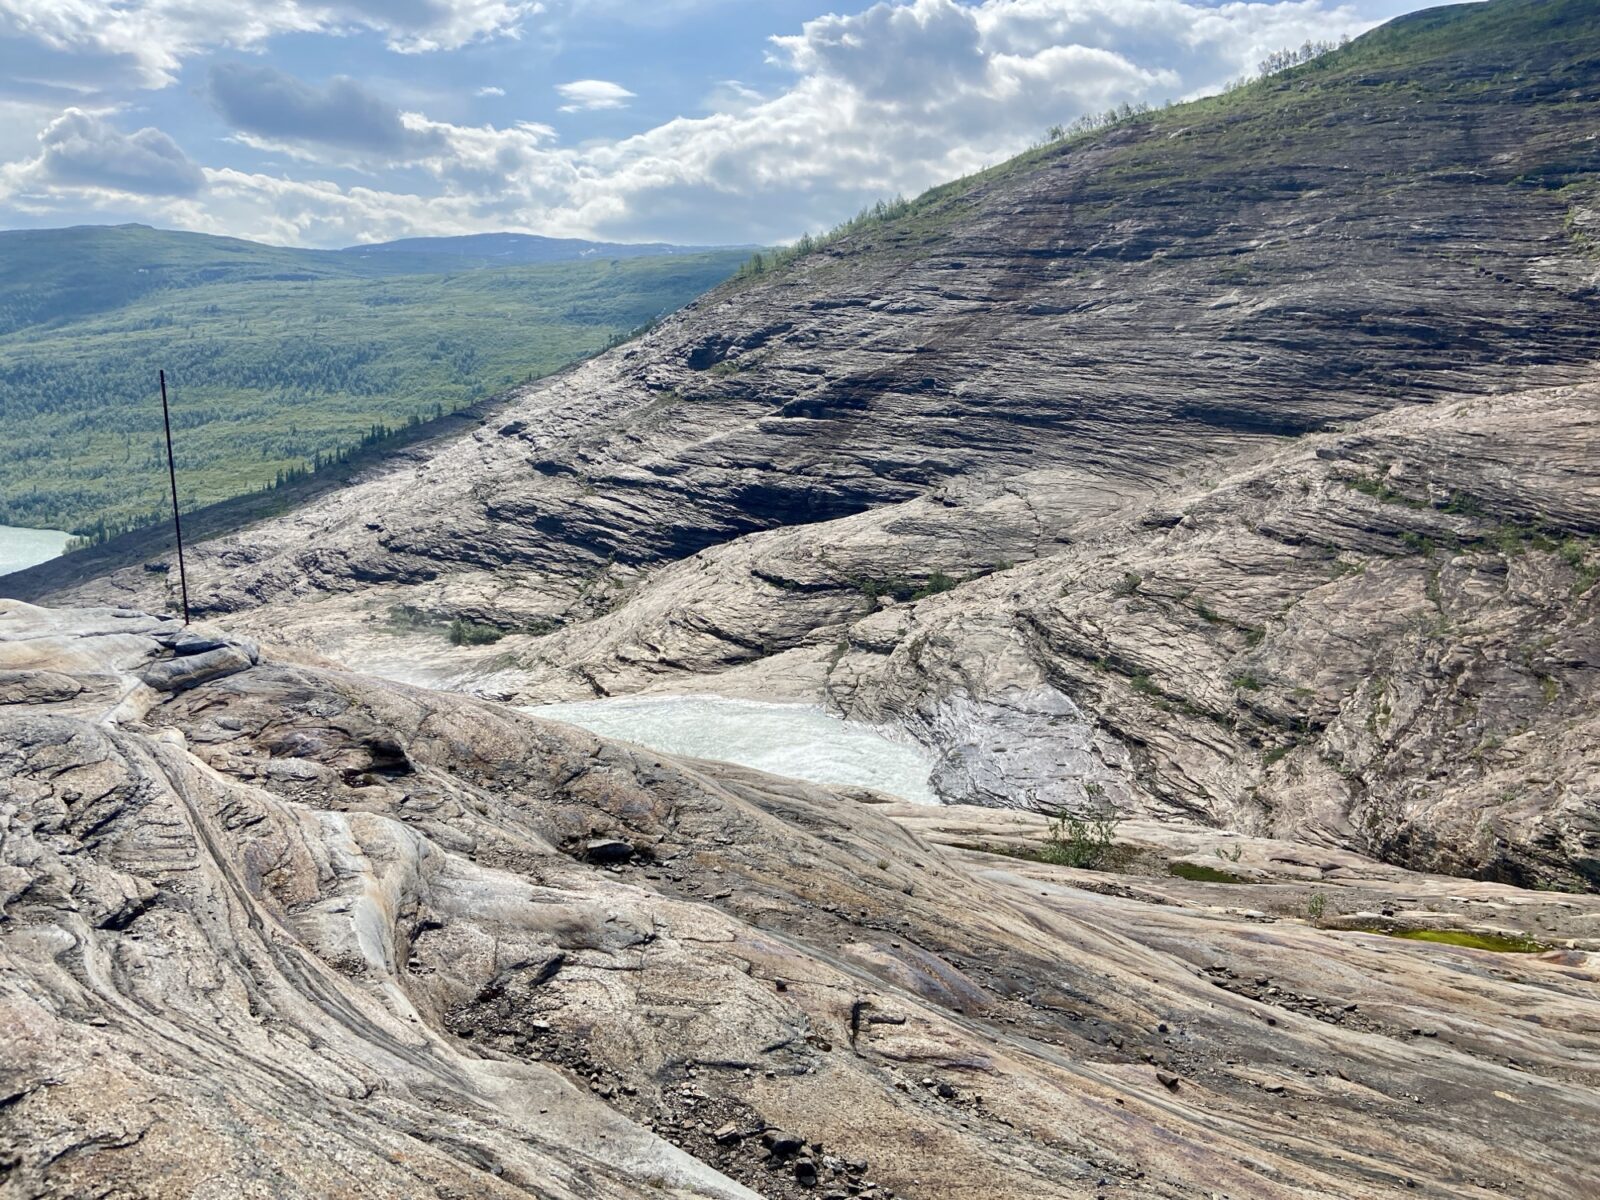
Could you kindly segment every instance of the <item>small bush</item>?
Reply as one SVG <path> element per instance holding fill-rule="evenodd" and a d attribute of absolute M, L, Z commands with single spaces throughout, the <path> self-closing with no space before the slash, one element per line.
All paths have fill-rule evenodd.
<path fill-rule="evenodd" d="M 1571 538 L 1560 545 L 1559 552 L 1562 558 L 1575 572 L 1574 593 L 1580 595 L 1588 591 L 1600 578 L 1600 563 L 1590 563 L 1588 553 L 1588 548 L 1584 542 L 1576 538 Z"/>
<path fill-rule="evenodd" d="M 1106 810 L 1097 815 L 1084 817 L 1062 812 L 1051 821 L 1044 846 L 1039 855 L 1042 862 L 1088 870 L 1099 869 L 1110 860 L 1119 816 L 1114 810 Z"/>
<path fill-rule="evenodd" d="M 1483 515 L 1485 511 L 1484 504 L 1480 498 L 1470 493 L 1461 491 L 1453 491 L 1446 503 L 1441 506 L 1443 512 L 1478 517 Z"/>
<path fill-rule="evenodd" d="M 1115 595 L 1124 597 L 1132 595 L 1137 592 L 1143 581 L 1142 576 L 1136 573 L 1130 572 L 1124 574 L 1122 580 L 1112 589 Z"/>
<path fill-rule="evenodd" d="M 958 586 L 960 581 L 941 571 L 934 571 L 927 579 L 922 586 L 912 593 L 911 599 L 917 600 L 952 590 Z"/>
<path fill-rule="evenodd" d="M 435 622 L 421 609 L 409 604 L 392 604 L 387 611 L 388 624 L 393 629 L 402 631 L 427 629 L 434 626 Z"/>
<path fill-rule="evenodd" d="M 1263 755 L 1263 766 L 1271 767 L 1289 755 L 1294 749 L 1294 745 L 1286 745 L 1273 748 Z"/>
<path fill-rule="evenodd" d="M 458 646 L 494 644 L 505 636 L 504 632 L 492 626 L 467 621 L 457 618 L 450 623 L 448 636 L 451 644 Z"/>

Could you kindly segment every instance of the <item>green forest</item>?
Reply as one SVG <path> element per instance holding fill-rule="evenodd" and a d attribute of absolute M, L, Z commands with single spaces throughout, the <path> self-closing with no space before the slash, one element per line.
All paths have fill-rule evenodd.
<path fill-rule="evenodd" d="M 388 273 L 423 265 L 414 255 L 371 261 L 207 238 L 220 255 L 193 237 L 129 228 L 134 251 L 119 245 L 115 230 L 96 230 L 92 254 L 6 254 L 0 280 L 0 524 L 63 529 L 93 537 L 160 517 L 168 500 L 157 369 L 168 376 L 181 503 L 188 508 L 266 487 L 387 430 L 448 412 L 576 361 L 703 292 L 735 272 L 747 252 L 724 251 L 410 274 Z"/>

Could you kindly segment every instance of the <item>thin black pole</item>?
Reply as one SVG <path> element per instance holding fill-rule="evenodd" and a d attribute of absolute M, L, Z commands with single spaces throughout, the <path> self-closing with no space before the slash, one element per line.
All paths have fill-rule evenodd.
<path fill-rule="evenodd" d="M 173 515 L 177 544 L 177 549 L 185 626 L 190 623 L 190 617 L 178 496 L 176 485 L 175 470 L 165 374 L 163 369 L 158 372 L 160 383 L 169 470 Z"/>

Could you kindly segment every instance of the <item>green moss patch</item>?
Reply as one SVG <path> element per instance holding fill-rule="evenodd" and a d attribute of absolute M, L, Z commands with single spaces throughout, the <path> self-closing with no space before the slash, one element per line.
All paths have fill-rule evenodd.
<path fill-rule="evenodd" d="M 1546 945 L 1530 939 L 1508 936 L 1449 930 L 1402 930 L 1384 931 L 1391 937 L 1504 953 L 1540 953 L 1550 948 Z"/>
<path fill-rule="evenodd" d="M 1172 862 L 1167 867 L 1170 875 L 1192 881 L 1201 882 L 1231 884 L 1251 884 L 1256 881 L 1223 870 L 1205 865 L 1181 862 Z"/>

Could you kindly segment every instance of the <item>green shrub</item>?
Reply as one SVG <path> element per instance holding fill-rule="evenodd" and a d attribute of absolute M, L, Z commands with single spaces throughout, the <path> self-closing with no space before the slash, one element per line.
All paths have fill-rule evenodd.
<path fill-rule="evenodd" d="M 457 618 L 450 623 L 448 636 L 451 644 L 459 646 L 468 645 L 484 645 L 496 643 L 505 636 L 504 632 L 492 626 L 467 621 Z"/>
<path fill-rule="evenodd" d="M 1099 814 L 1083 818 L 1069 813 L 1060 813 L 1052 819 L 1040 857 L 1041 862 L 1089 870 L 1099 869 L 1110 860 L 1119 816 L 1115 810 L 1104 810 Z"/>
<path fill-rule="evenodd" d="M 916 600 L 951 590 L 959 586 L 960 581 L 941 571 L 935 571 L 927 579 L 922 586 L 912 593 L 911 599 Z"/>
<path fill-rule="evenodd" d="M 1307 898 L 1305 907 L 1308 919 L 1314 924 L 1319 923 L 1327 913 L 1327 898 L 1322 892 L 1312 892 Z"/>

